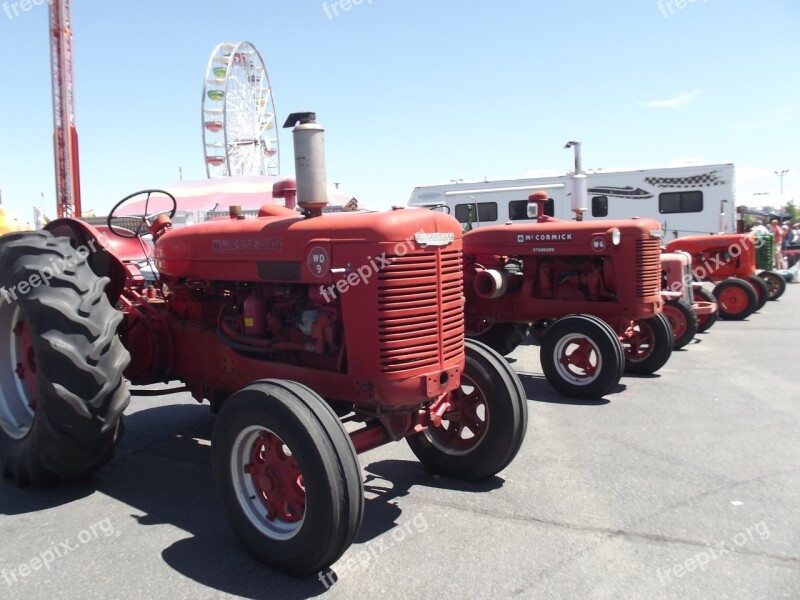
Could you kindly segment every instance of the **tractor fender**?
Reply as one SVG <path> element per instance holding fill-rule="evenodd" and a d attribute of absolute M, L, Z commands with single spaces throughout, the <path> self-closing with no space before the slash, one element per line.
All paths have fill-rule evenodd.
<path fill-rule="evenodd" d="M 104 226 L 96 227 L 82 221 L 70 218 L 64 218 L 51 221 L 43 228 L 56 237 L 67 237 L 73 247 L 77 249 L 82 247 L 86 249 L 86 259 L 92 270 L 99 277 L 109 277 L 110 282 L 106 289 L 106 295 L 113 307 L 115 305 L 123 289 L 127 276 L 127 269 L 122 261 L 144 259 L 144 254 L 137 240 L 129 240 L 108 234 L 108 228 Z M 134 243 L 138 248 L 138 253 L 134 247 Z"/>

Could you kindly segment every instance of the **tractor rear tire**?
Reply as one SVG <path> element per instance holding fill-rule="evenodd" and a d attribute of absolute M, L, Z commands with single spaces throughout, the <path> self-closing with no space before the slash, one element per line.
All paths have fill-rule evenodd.
<path fill-rule="evenodd" d="M 333 410 L 319 395 L 303 385 L 290 381 L 266 379 L 251 384 L 230 396 L 223 404 L 215 424 L 212 437 L 212 471 L 216 489 L 225 514 L 233 530 L 244 545 L 257 559 L 279 570 L 294 575 L 312 574 L 327 568 L 339 558 L 352 543 L 360 527 L 363 516 L 363 487 L 358 458 L 350 438 Z"/>
<path fill-rule="evenodd" d="M 786 281 L 784 277 L 773 271 L 761 271 L 758 275 L 767 285 L 769 296 L 769 300 L 773 301 L 776 300 L 782 296 L 786 289 Z"/>
<path fill-rule="evenodd" d="M 515 350 L 527 337 L 530 329 L 529 325 L 520 323 L 493 323 L 480 334 L 469 334 L 469 337 L 487 345 L 503 356 L 506 356 Z"/>
<path fill-rule="evenodd" d="M 690 304 L 683 298 L 668 301 L 664 304 L 663 311 L 672 326 L 674 338 L 673 350 L 681 349 L 687 345 L 695 336 L 698 331 L 698 317 Z"/>
<path fill-rule="evenodd" d="M 131 399 L 122 374 L 130 359 L 116 332 L 123 315 L 112 307 L 105 293 L 109 278 L 96 276 L 86 261 L 86 256 L 75 251 L 67 239 L 42 231 L 9 234 L 0 238 L 0 339 L 6 349 L 0 355 L 0 463 L 3 475 L 12 479 L 19 485 L 43 485 L 82 478 L 109 462 L 123 430 L 122 414 Z"/>
<path fill-rule="evenodd" d="M 724 319 L 729 320 L 742 320 L 747 318 L 756 310 L 757 302 L 756 292 L 751 284 L 741 279 L 735 278 L 729 278 L 718 282 L 714 289 L 714 296 L 716 297 L 719 308 L 719 316 Z"/>
<path fill-rule="evenodd" d="M 609 393 L 618 383 L 622 374 L 624 360 L 618 336 L 608 324 L 596 317 L 585 315 L 569 315 L 559 319 L 548 328 L 542 341 L 540 351 L 540 360 L 543 371 L 548 382 L 563 396 L 581 399 L 598 399 Z"/>
<path fill-rule="evenodd" d="M 742 278 L 752 285 L 756 293 L 757 300 L 756 311 L 760 311 L 769 299 L 769 290 L 765 281 L 756 275 L 752 275 Z"/>
<path fill-rule="evenodd" d="M 664 366 L 671 355 L 674 342 L 674 336 L 670 322 L 663 313 L 659 313 L 652 317 L 636 321 L 635 326 L 639 329 L 635 343 L 630 341 L 622 344 L 626 351 L 626 372 L 630 374 L 648 375 L 654 373 Z"/>
<path fill-rule="evenodd" d="M 509 465 L 518 452 L 526 434 L 528 417 L 526 395 L 518 376 L 501 356 L 489 347 L 475 340 L 466 339 L 466 365 L 461 377 L 461 388 L 453 394 L 457 408 L 454 415 L 445 414 L 440 427 L 430 427 L 425 431 L 406 438 L 411 449 L 423 465 L 434 473 L 464 480 L 479 480 L 493 476 Z"/>
<path fill-rule="evenodd" d="M 698 315 L 698 327 L 697 329 L 698 333 L 703 333 L 712 327 L 719 317 L 719 307 L 715 312 L 705 315 Z M 703 288 L 698 288 L 692 291 L 696 297 L 705 302 L 712 302 L 718 305 L 718 301 L 714 295 L 714 294 Z"/>

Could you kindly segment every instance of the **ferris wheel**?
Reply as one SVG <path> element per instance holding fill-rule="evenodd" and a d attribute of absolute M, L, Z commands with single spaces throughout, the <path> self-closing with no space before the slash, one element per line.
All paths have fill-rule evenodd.
<path fill-rule="evenodd" d="M 280 170 L 278 136 L 274 103 L 269 79 L 262 57 L 256 48 L 248 42 L 220 44 L 213 50 L 209 59 L 203 88 L 202 113 L 203 148 L 208 178 L 242 175 L 278 175 Z"/>

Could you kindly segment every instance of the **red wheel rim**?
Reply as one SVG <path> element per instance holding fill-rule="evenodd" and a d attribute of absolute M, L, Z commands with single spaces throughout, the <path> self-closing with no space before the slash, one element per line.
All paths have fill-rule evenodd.
<path fill-rule="evenodd" d="M 489 417 L 485 394 L 479 386 L 464 373 L 460 388 L 453 392 L 451 400 L 455 405 L 455 409 L 444 414 L 440 427 L 429 427 L 428 433 L 433 444 L 443 451 L 450 453 L 462 453 L 470 450 L 480 443 L 488 427 Z"/>
<path fill-rule="evenodd" d="M 36 362 L 30 330 L 24 320 L 19 320 L 13 330 L 16 340 L 16 356 L 17 362 L 15 371 L 27 392 L 28 403 L 31 409 L 35 410 L 38 396 L 38 388 Z"/>
<path fill-rule="evenodd" d="M 749 304 L 749 297 L 744 288 L 737 286 L 728 286 L 719 295 L 719 302 L 722 308 L 729 314 L 738 314 L 744 312 L 747 308 Z"/>
<path fill-rule="evenodd" d="M 266 536 L 276 539 L 288 539 L 294 536 L 301 527 L 306 512 L 306 491 L 302 472 L 289 447 L 277 434 L 257 425 L 252 425 L 240 431 L 234 443 L 231 461 L 234 491 L 241 506 L 250 522 Z"/>
<path fill-rule="evenodd" d="M 6 350 L 0 353 L 0 427 L 9 437 L 18 440 L 28 435 L 35 419 L 39 393 L 37 370 L 37 363 L 30 330 L 18 305 L 0 301 L 0 339 L 4 340 Z"/>
<path fill-rule="evenodd" d="M 673 328 L 674 339 L 679 339 L 686 333 L 688 326 L 684 313 L 674 306 L 670 305 L 666 305 L 663 307 L 663 311 Z"/>
<path fill-rule="evenodd" d="M 582 335 L 573 334 L 562 337 L 554 348 L 554 360 L 556 368 L 562 378 L 574 384 L 583 385 L 588 384 L 596 379 L 602 367 L 601 351 L 592 340 Z"/>
<path fill-rule="evenodd" d="M 270 520 L 279 519 L 289 522 L 295 522 L 301 519 L 305 510 L 305 492 L 302 473 L 281 439 L 271 432 L 262 431 L 252 445 L 250 463 L 245 466 L 245 472 L 251 476 L 254 487 L 259 491 L 259 497 L 267 509 L 266 517 Z"/>
<path fill-rule="evenodd" d="M 655 346 L 655 333 L 649 324 L 645 320 L 634 321 L 623 341 L 623 345 L 627 359 L 635 362 L 643 360 L 650 356 L 654 350 Z"/>

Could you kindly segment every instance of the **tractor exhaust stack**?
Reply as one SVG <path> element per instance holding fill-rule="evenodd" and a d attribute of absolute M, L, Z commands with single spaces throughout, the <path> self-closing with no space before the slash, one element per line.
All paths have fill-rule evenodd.
<path fill-rule="evenodd" d="M 311 217 L 321 215 L 324 207 L 328 204 L 324 140 L 324 130 L 316 121 L 316 115 L 312 112 L 291 113 L 285 122 L 284 128 L 293 127 L 294 150 L 295 160 L 295 173 L 297 189 L 297 204 Z"/>

